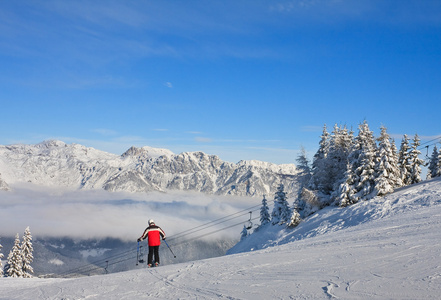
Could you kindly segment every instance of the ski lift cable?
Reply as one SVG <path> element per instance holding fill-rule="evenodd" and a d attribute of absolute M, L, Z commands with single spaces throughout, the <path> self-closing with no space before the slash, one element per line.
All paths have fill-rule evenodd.
<path fill-rule="evenodd" d="M 63 272 L 60 274 L 65 276 L 70 274 L 79 273 L 84 273 L 89 270 L 90 266 L 98 269 L 103 268 L 96 266 L 112 259 L 122 258 L 128 255 L 134 251 L 133 249 L 121 252 L 114 255 L 95 261 L 83 266 Z M 259 204 L 240 211 L 235 213 L 215 220 L 198 226 L 193 228 L 189 230 L 189 233 L 185 234 L 181 234 L 180 238 L 185 235 L 192 234 L 213 226 L 221 224 L 244 215 L 243 214 L 236 217 L 230 217 L 237 214 L 253 209 L 252 211 L 258 210 L 253 208 L 262 206 Z M 203 235 L 179 242 L 177 245 L 180 245 L 206 236 L 220 231 L 225 230 L 243 223 L 241 222 L 236 224 L 228 226 L 228 227 L 216 230 L 212 232 L 204 234 Z M 108 263 L 109 266 L 118 263 L 134 258 L 133 255 L 132 257 L 118 261 L 110 263 Z M 176 239 L 176 234 L 170 239 Z M 215 222 L 219 222 L 209 226 L 208 225 Z M 203 226 L 205 226 L 203 229 L 197 229 Z M 259 218 L 257 217 L 252 220 Z M 249 212 L 245 213 L 248 214 Z"/>
<path fill-rule="evenodd" d="M 195 227 L 189 230 L 184 231 L 176 234 L 173 236 L 168 238 L 168 240 L 172 240 L 176 238 L 175 236 L 181 236 L 190 234 L 201 230 L 199 228 L 203 227 L 203 229 L 222 223 L 241 216 L 244 214 L 236 217 L 231 217 L 257 207 L 258 207 L 262 206 L 260 204 L 242 210 L 224 217 L 211 221 L 201 225 Z M 224 219 L 230 218 L 227 220 Z M 224 220 L 223 222 L 219 221 Z"/>
<path fill-rule="evenodd" d="M 441 141 L 441 136 L 439 136 L 431 140 L 425 142 L 421 144 L 420 143 L 420 147 L 430 143 L 434 141 L 439 140 Z M 433 144 L 439 143 L 437 142 Z M 431 145 L 433 145 L 432 143 Z"/>
<path fill-rule="evenodd" d="M 209 235 L 219 232 L 224 230 L 229 229 L 236 226 L 241 225 L 244 223 L 242 222 L 234 224 L 233 224 L 223 228 L 215 230 L 211 232 L 207 233 L 201 235 L 176 244 L 174 246 L 182 245 L 193 241 Z M 257 220 L 257 217 L 256 218 Z"/>
<path fill-rule="evenodd" d="M 199 235 L 199 236 L 187 239 L 176 243 L 174 246 L 182 245 L 201 238 L 218 232 L 243 224 L 243 221 L 241 221 L 241 222 L 233 224 L 223 228 L 217 229 L 213 231 Z M 250 220 L 255 220 L 261 217 L 256 217 Z"/>
<path fill-rule="evenodd" d="M 101 264 L 107 260 L 112 260 L 121 258 L 128 255 L 128 253 L 133 253 L 134 250 L 132 249 L 133 250 L 128 250 L 121 252 L 118 253 L 114 255 L 108 256 L 105 258 L 91 262 L 85 265 L 72 269 L 66 271 L 61 273 L 60 275 L 64 275 L 76 273 L 81 272 L 83 272 L 83 269 L 85 269 L 89 268 L 90 265 L 94 265 L 95 266 Z"/>
<path fill-rule="evenodd" d="M 204 227 L 181 234 L 176 234 L 170 238 L 167 239 L 169 240 L 173 240 L 182 237 L 187 236 L 194 233 L 199 232 L 208 228 L 230 221 L 234 219 L 239 218 L 249 213 L 247 212 L 248 213 L 243 213 L 240 215 L 235 216 L 228 219 L 224 219 L 223 221 L 219 221 L 218 223 L 214 223 Z"/>
<path fill-rule="evenodd" d="M 107 263 L 106 267 L 102 266 L 92 265 L 90 265 L 88 269 L 83 270 L 80 272 L 72 272 L 65 275 L 63 276 L 69 275 L 80 274 L 85 275 L 83 274 L 94 272 L 92 271 L 103 270 L 103 269 L 105 270 L 110 266 L 120 263 L 124 262 L 125 261 L 132 260 L 137 257 L 132 255 L 131 257 L 127 257 L 127 258 L 112 262 Z"/>

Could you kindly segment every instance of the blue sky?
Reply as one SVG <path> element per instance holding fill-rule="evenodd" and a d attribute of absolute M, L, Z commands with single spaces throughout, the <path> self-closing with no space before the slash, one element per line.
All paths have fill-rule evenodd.
<path fill-rule="evenodd" d="M 335 123 L 355 127 L 366 119 L 377 136 L 383 124 L 399 143 L 403 134 L 413 135 L 417 132 L 425 141 L 440 136 L 441 80 L 441 1 L 344 0 L 198 1 L 87 1 L 0 1 L 0 99 L 1 119 L 0 144 L 37 143 L 47 139 L 59 139 L 69 143 L 78 143 L 120 155 L 132 145 L 166 148 L 176 153 L 187 151 L 203 151 L 234 163 L 242 159 L 254 159 L 278 163 L 294 163 L 302 145 L 311 157 L 317 149 L 320 136 L 324 123 L 331 129 Z"/>

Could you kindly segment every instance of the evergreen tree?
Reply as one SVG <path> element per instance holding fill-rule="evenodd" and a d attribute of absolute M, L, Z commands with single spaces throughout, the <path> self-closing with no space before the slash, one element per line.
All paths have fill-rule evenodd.
<path fill-rule="evenodd" d="M 438 152 L 438 164 L 436 174 L 437 178 L 439 176 L 441 176 L 441 148 Z"/>
<path fill-rule="evenodd" d="M 406 134 L 403 137 L 401 144 L 399 153 L 398 162 L 401 174 L 402 185 L 405 186 L 409 185 L 411 181 L 410 177 L 411 169 L 409 161 L 409 140 Z"/>
<path fill-rule="evenodd" d="M 352 133 L 353 132 L 349 133 L 345 125 L 343 128 L 336 125 L 335 124 L 334 129 L 330 139 L 329 152 L 326 161 L 326 181 L 325 188 L 322 192 L 334 198 L 333 192 L 338 189 L 339 184 L 344 180 L 345 171 L 347 170 L 348 157 L 350 153 L 353 146 L 353 137 Z M 329 204 L 328 202 L 323 204 Z"/>
<path fill-rule="evenodd" d="M 243 229 L 241 232 L 241 237 L 240 239 L 241 241 L 248 236 L 248 231 L 245 225 L 244 224 Z"/>
<path fill-rule="evenodd" d="M 3 267 L 2 260 L 1 260 L 4 256 L 2 252 L 1 253 L 1 249 L 4 247 L 0 244 L 0 277 L 4 276 L 3 275 Z"/>
<path fill-rule="evenodd" d="M 306 151 L 304 147 L 302 145 L 300 151 L 300 152 L 296 160 L 297 162 L 297 168 L 303 173 L 309 174 L 311 173 L 311 169 L 309 165 L 309 161 L 306 155 Z"/>
<path fill-rule="evenodd" d="M 424 161 L 418 157 L 422 153 L 417 149 L 420 145 L 420 140 L 417 134 L 415 134 L 409 154 L 410 174 L 410 184 L 418 183 L 421 182 L 421 171 L 422 173 L 421 165 L 424 165 Z"/>
<path fill-rule="evenodd" d="M 295 227 L 301 222 L 301 218 L 299 212 L 297 210 L 293 209 L 293 211 L 291 215 L 290 221 L 288 223 L 288 227 Z"/>
<path fill-rule="evenodd" d="M 280 184 L 275 194 L 274 205 L 273 211 L 271 215 L 272 218 L 271 221 L 273 225 L 278 224 L 282 224 L 288 222 L 290 218 L 291 214 L 289 206 L 287 199 L 286 192 L 284 192 L 284 185 Z"/>
<path fill-rule="evenodd" d="M 33 269 L 31 265 L 33 261 L 33 254 L 32 237 L 29 226 L 25 230 L 22 243 L 21 246 L 21 250 L 23 266 L 22 270 L 23 272 L 23 277 L 27 278 L 31 278 L 33 273 Z"/>
<path fill-rule="evenodd" d="M 310 181 L 311 177 L 311 169 L 309 163 L 309 161 L 306 155 L 306 151 L 304 147 L 302 145 L 299 155 L 296 160 L 297 162 L 297 168 L 300 172 L 300 187 L 299 189 L 303 188 Z"/>
<path fill-rule="evenodd" d="M 393 187 L 397 188 L 403 186 L 402 180 L 400 167 L 399 162 L 399 156 L 396 145 L 394 140 L 392 138 L 391 144 L 393 156 L 393 165 L 397 168 L 393 171 L 395 172 L 394 176 L 395 182 L 395 186 Z"/>
<path fill-rule="evenodd" d="M 262 205 L 260 211 L 260 226 L 262 226 L 270 222 L 271 220 L 269 212 L 269 208 L 267 204 L 267 201 L 264 194 L 264 196 L 262 200 Z"/>
<path fill-rule="evenodd" d="M 354 170 L 354 187 L 356 192 L 353 196 L 352 202 L 357 202 L 360 200 L 366 200 L 370 199 L 374 196 L 375 176 L 375 162 L 376 146 L 373 134 L 365 120 L 363 123 L 359 125 L 359 133 L 357 137 L 357 149 L 354 154 L 352 164 L 352 170 Z"/>
<path fill-rule="evenodd" d="M 14 245 L 9 254 L 7 263 L 5 267 L 5 270 L 6 276 L 11 277 L 23 277 L 23 272 L 22 270 L 23 264 L 20 246 L 20 239 L 18 233 L 17 234 L 15 240 Z"/>
<path fill-rule="evenodd" d="M 432 178 L 437 177 L 438 166 L 439 162 L 439 154 L 436 145 L 435 145 L 431 156 L 428 168 L 427 179 L 431 179 Z"/>
<path fill-rule="evenodd" d="M 345 174 L 345 178 L 339 186 L 336 192 L 335 199 L 336 204 L 340 206 L 345 207 L 350 205 L 356 203 L 357 200 L 355 199 L 354 195 L 356 191 L 355 190 L 354 172 L 352 169 L 352 163 L 348 162 Z"/>
<path fill-rule="evenodd" d="M 326 123 L 323 128 L 323 132 L 321 136 L 321 139 L 319 143 L 319 148 L 313 158 L 311 179 L 308 187 L 312 190 L 323 190 L 323 184 L 326 179 L 326 167 L 325 163 L 329 150 L 329 134 L 327 131 Z"/>
<path fill-rule="evenodd" d="M 396 185 L 397 179 L 394 177 L 398 175 L 398 166 L 395 161 L 393 150 L 387 130 L 383 125 L 381 131 L 380 137 L 377 139 L 379 143 L 378 151 L 377 152 L 376 157 L 375 174 L 376 172 L 375 185 L 375 194 L 381 196 L 388 194 L 393 192 Z"/>

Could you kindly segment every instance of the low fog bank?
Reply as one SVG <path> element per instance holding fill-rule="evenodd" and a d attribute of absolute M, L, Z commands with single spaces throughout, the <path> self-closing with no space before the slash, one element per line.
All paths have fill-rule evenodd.
<path fill-rule="evenodd" d="M 2 222 L 0 229 L 0 237 L 13 237 L 17 233 L 21 234 L 28 225 L 34 237 L 45 238 L 62 238 L 67 237 L 80 240 L 114 238 L 127 242 L 136 240 L 147 226 L 148 219 L 154 219 L 158 225 L 162 227 L 168 237 L 178 238 L 189 230 L 207 223 L 230 215 L 259 204 L 262 199 L 256 198 L 233 197 L 210 195 L 191 192 L 153 193 L 115 193 L 99 190 L 79 190 L 72 191 L 59 189 L 38 187 L 31 184 L 12 187 L 14 191 L 0 192 L 1 203 L 0 218 Z M 218 238 L 219 234 L 232 239 L 239 238 L 241 226 L 231 228 L 227 230 L 221 230 L 235 223 L 245 222 L 248 217 L 245 212 L 243 216 L 210 228 L 208 232 L 218 230 L 222 232 L 213 237 L 209 234 L 205 238 Z"/>

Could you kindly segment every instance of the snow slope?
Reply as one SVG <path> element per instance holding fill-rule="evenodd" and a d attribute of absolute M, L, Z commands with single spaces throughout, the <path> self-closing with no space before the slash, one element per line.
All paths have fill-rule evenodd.
<path fill-rule="evenodd" d="M 147 269 L 72 279 L 22 279 L 0 278 L 0 299 L 221 299 L 438 299 L 441 294 L 441 180 L 437 179 L 402 189 L 386 198 L 378 198 L 346 208 L 328 208 L 306 220 L 293 231 L 275 227 L 262 229 L 244 240 L 241 247 L 231 251 L 242 251 L 247 247 L 260 247 L 264 249 L 221 257 Z M 271 232 L 274 236 L 267 240 Z"/>

